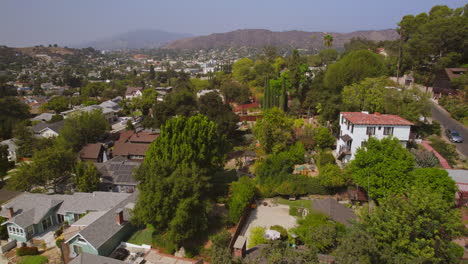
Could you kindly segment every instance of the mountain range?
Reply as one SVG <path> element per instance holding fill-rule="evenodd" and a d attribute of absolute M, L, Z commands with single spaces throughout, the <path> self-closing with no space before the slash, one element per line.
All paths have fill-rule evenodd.
<path fill-rule="evenodd" d="M 327 34 L 332 35 L 334 39 L 333 44 L 333 48 L 342 48 L 351 38 L 358 37 L 376 41 L 393 40 L 398 38 L 398 33 L 393 29 L 365 31 L 359 31 L 348 33 L 328 33 L 324 32 L 288 31 L 278 32 L 262 29 L 245 29 L 222 33 L 218 33 L 202 36 L 180 39 L 163 46 L 163 48 L 170 49 L 203 49 L 229 47 L 256 47 L 258 48 L 268 46 L 302 48 L 323 48 L 323 37 Z"/>
<path fill-rule="evenodd" d="M 181 49 L 186 50 L 218 48 L 241 47 L 247 47 L 260 48 L 266 46 L 272 46 L 290 48 L 296 48 L 319 49 L 323 48 L 323 36 L 330 34 L 334 37 L 333 47 L 339 49 L 352 38 L 357 37 L 376 41 L 389 40 L 393 40 L 398 38 L 398 34 L 395 29 L 360 31 L 345 33 L 309 32 L 295 30 L 278 32 L 262 29 L 243 29 L 224 33 L 216 33 L 204 36 L 193 36 L 189 34 L 167 32 L 160 30 L 138 30 L 125 33 L 104 39 L 80 44 L 75 46 L 78 48 L 91 47 L 101 50 L 127 50 L 145 48 Z"/>
<path fill-rule="evenodd" d="M 127 50 L 145 48 L 158 48 L 172 41 L 193 36 L 194 35 L 189 34 L 168 32 L 166 31 L 150 29 L 141 29 L 117 35 L 107 38 L 90 42 L 82 43 L 74 46 L 75 48 L 79 48 L 92 47 L 99 50 Z"/>

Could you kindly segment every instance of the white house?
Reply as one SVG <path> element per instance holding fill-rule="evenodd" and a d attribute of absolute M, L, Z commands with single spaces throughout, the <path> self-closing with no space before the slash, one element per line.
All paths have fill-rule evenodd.
<path fill-rule="evenodd" d="M 7 145 L 8 147 L 8 156 L 7 156 L 9 161 L 16 161 L 17 157 L 16 153 L 17 149 L 17 145 L 15 144 L 14 139 L 9 139 L 0 142 L 0 145 Z"/>
<path fill-rule="evenodd" d="M 59 131 L 64 125 L 64 121 L 62 120 L 54 123 L 40 123 L 33 126 L 32 125 L 32 129 L 35 135 L 38 136 L 46 138 L 58 137 L 59 133 Z"/>
<path fill-rule="evenodd" d="M 382 139 L 386 137 L 393 137 L 398 138 L 405 147 L 410 137 L 410 130 L 413 123 L 399 116 L 376 113 L 370 114 L 367 112 L 341 112 L 339 121 L 340 123 L 340 134 L 337 143 L 336 157 L 346 163 L 352 159 L 353 159 L 357 149 L 364 146 L 369 137 L 374 137 L 378 139 Z"/>
<path fill-rule="evenodd" d="M 143 88 L 141 87 L 134 87 L 128 86 L 125 93 L 125 98 L 128 99 L 132 99 L 136 97 L 141 97 L 142 95 Z"/>

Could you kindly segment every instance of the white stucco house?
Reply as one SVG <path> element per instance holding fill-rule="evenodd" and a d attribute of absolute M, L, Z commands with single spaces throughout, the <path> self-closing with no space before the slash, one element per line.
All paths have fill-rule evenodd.
<path fill-rule="evenodd" d="M 127 88 L 125 94 L 125 99 L 130 99 L 130 100 L 136 97 L 142 97 L 143 87 L 135 87 L 127 86 Z"/>
<path fill-rule="evenodd" d="M 367 112 L 341 112 L 339 121 L 340 125 L 340 133 L 337 142 L 337 146 L 336 153 L 337 159 L 341 160 L 345 163 L 353 159 L 357 149 L 364 146 L 369 137 L 373 137 L 380 139 L 387 137 L 394 137 L 399 139 L 405 147 L 410 137 L 410 130 L 413 123 L 399 116 L 395 115 L 382 114 L 378 113 L 370 114 Z"/>

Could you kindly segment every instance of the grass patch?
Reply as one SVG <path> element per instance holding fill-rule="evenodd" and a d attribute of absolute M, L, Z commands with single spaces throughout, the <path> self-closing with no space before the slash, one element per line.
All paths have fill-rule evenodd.
<path fill-rule="evenodd" d="M 36 256 L 26 256 L 22 257 L 20 262 L 18 263 L 21 264 L 43 264 L 48 263 L 48 261 L 47 257 L 38 255 Z"/>
<path fill-rule="evenodd" d="M 289 212 L 291 216 L 301 217 L 303 215 L 299 212 L 298 208 L 305 208 L 309 210 L 309 213 L 312 209 L 312 201 L 310 200 L 298 200 L 292 201 L 282 198 L 278 197 L 274 199 L 276 203 L 287 205 L 290 207 Z"/>
<path fill-rule="evenodd" d="M 152 244 L 152 240 L 155 229 L 153 226 L 150 225 L 146 225 L 148 226 L 144 229 L 136 231 L 128 240 L 127 242 L 130 243 L 138 245 L 147 244 L 145 245 L 150 245 Z"/>

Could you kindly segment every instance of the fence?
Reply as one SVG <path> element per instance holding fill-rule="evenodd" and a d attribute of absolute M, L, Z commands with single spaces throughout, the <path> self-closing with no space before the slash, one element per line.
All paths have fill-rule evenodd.
<path fill-rule="evenodd" d="M 15 240 L 13 240 L 8 242 L 4 245 L 0 246 L 0 253 L 3 254 L 4 254 L 17 246 L 17 241 Z"/>

